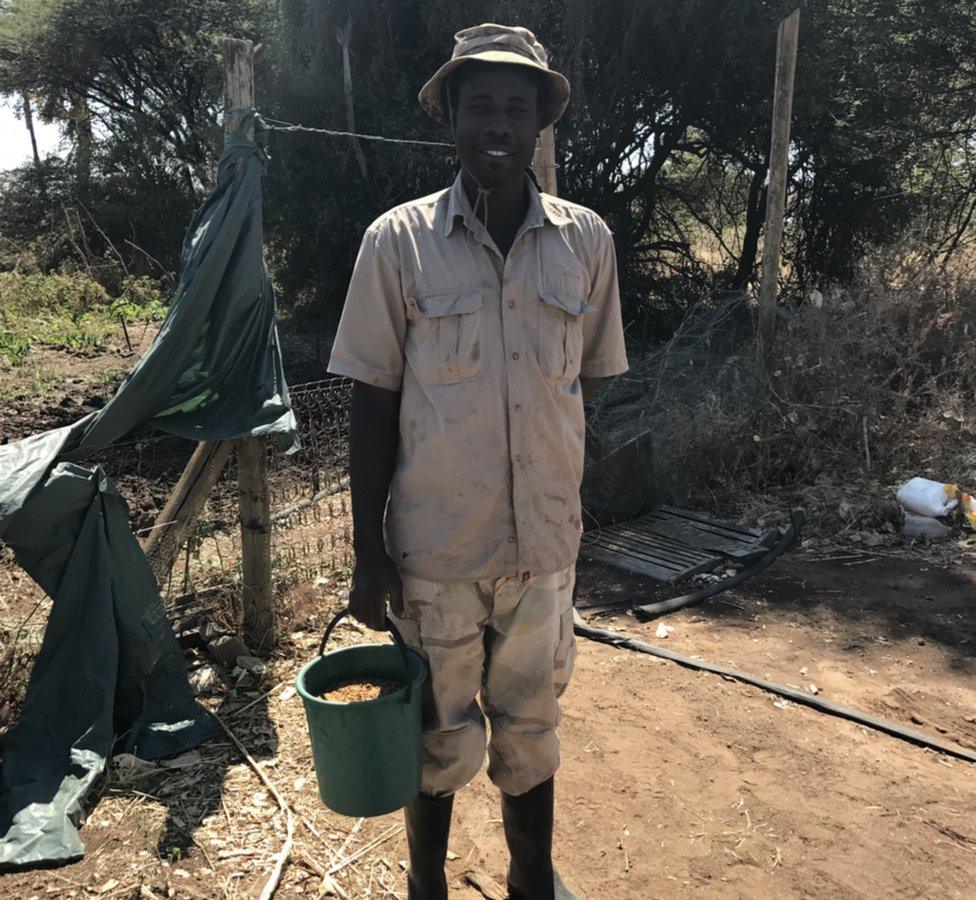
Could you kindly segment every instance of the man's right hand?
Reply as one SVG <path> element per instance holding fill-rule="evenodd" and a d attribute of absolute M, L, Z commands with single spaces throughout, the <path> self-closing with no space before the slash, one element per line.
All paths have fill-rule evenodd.
<path fill-rule="evenodd" d="M 374 630 L 384 630 L 388 600 L 396 615 L 402 615 L 402 584 L 396 566 L 385 552 L 365 559 L 357 557 L 353 572 L 349 600 L 349 606 L 353 617 L 364 625 Z"/>

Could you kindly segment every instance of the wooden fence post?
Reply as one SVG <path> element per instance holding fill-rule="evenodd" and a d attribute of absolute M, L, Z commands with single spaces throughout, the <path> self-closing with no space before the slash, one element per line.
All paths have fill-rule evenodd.
<path fill-rule="evenodd" d="M 243 630 L 255 650 L 269 648 L 274 642 L 274 614 L 271 569 L 271 525 L 267 475 L 266 442 L 262 437 L 236 441 L 203 442 L 198 445 L 143 545 L 149 563 L 160 585 L 165 580 L 195 520 L 216 483 L 232 451 L 236 449 L 238 458 L 239 512 L 242 540 L 242 582 Z M 242 111 L 253 105 L 253 46 L 251 41 L 224 39 L 223 48 L 225 87 L 225 140 L 234 133 L 242 117 Z"/>
<path fill-rule="evenodd" d="M 788 174 L 788 155 L 790 140 L 790 128 L 800 12 L 799 8 L 779 24 L 777 32 L 777 47 L 769 173 L 759 303 L 760 333 L 766 346 L 775 332 L 775 320 Z"/>
<path fill-rule="evenodd" d="M 267 446 L 264 438 L 249 438 L 236 441 L 242 557 L 242 598 L 244 635 L 255 651 L 270 649 L 275 639 L 275 623 L 271 566 L 271 527 L 267 472 Z M 253 70 L 253 45 L 251 41 L 227 38 L 223 43 L 225 90 L 225 141 L 233 134 L 240 122 L 243 110 L 253 106 L 254 91 Z M 246 136 L 253 138 L 253 131 Z"/>
<path fill-rule="evenodd" d="M 275 619 L 271 565 L 271 532 L 270 509 L 267 475 L 267 446 L 264 438 L 247 438 L 237 442 L 238 479 L 242 558 L 242 597 L 244 634 L 254 651 L 268 650 L 275 642 Z"/>

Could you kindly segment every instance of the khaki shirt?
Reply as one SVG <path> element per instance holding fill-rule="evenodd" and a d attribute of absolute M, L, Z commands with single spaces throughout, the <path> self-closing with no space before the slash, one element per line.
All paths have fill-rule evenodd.
<path fill-rule="evenodd" d="M 584 414 L 579 376 L 606 377 L 627 371 L 612 235 L 600 217 L 585 207 L 539 192 L 527 177 L 530 206 L 507 257 L 501 255 L 481 221 L 474 216 L 459 176 L 450 189 L 400 205 L 381 216 L 365 231 L 328 366 L 330 372 L 400 393 L 400 444 L 385 523 L 387 549 L 405 574 L 436 581 L 471 581 L 557 572 L 576 561 L 582 527 L 579 491 L 584 461 Z"/>

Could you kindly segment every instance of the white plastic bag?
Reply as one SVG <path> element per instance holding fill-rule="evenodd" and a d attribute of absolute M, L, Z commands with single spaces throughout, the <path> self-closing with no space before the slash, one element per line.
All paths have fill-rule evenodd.
<path fill-rule="evenodd" d="M 901 486 L 897 493 L 897 500 L 906 511 L 920 516 L 937 517 L 945 515 L 958 505 L 958 500 L 954 498 L 958 491 L 956 485 L 947 485 L 916 476 Z"/>

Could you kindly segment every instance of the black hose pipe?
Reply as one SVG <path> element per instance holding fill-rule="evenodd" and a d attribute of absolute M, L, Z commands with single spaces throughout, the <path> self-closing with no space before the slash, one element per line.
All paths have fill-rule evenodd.
<path fill-rule="evenodd" d="M 661 658 L 693 670 L 707 672 L 753 686 L 822 712 L 860 724 L 921 747 L 927 748 L 972 763 L 976 763 L 976 752 L 884 719 L 832 702 L 792 687 L 774 682 L 728 667 L 689 657 L 674 651 L 632 639 L 618 632 L 589 626 L 583 621 L 578 612 L 574 610 L 574 632 L 581 637 Z"/>
<path fill-rule="evenodd" d="M 740 584 L 764 570 L 795 545 L 806 522 L 805 509 L 797 508 L 791 512 L 791 524 L 782 537 L 765 555 L 733 576 L 688 594 L 662 601 L 633 607 L 635 615 L 639 620 L 644 621 L 694 605 Z"/>

